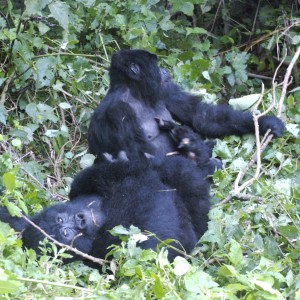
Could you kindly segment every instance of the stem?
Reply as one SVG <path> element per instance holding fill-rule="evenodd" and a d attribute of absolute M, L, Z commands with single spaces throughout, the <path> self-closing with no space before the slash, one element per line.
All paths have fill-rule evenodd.
<path fill-rule="evenodd" d="M 70 285 L 61 283 L 53 282 L 42 280 L 27 278 L 21 277 L 17 277 L 18 280 L 26 282 L 40 283 L 48 285 L 56 286 L 61 287 L 74 289 L 82 291 L 91 293 L 95 291 L 90 289 L 80 287 L 78 286 Z"/>

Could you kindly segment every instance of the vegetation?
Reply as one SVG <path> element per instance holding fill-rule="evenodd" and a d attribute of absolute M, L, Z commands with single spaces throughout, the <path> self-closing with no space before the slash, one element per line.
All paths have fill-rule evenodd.
<path fill-rule="evenodd" d="M 124 241 L 121 247 L 112 247 L 110 263 L 99 267 L 104 270 L 102 274 L 79 263 L 62 266 L 61 259 L 68 254 L 45 241 L 42 256 L 38 258 L 32 250 L 24 250 L 14 231 L 6 224 L 0 222 L 0 299 L 275 299 L 300 299 L 300 213 L 300 170 L 299 165 L 300 145 L 299 132 L 300 110 L 299 65 L 300 29 L 299 1 L 195 0 L 191 1 L 175 0 L 106 0 L 44 0 L 8 1 L 0 0 L 0 63 L 0 185 L 4 187 L 1 202 L 15 215 L 36 213 L 49 204 L 67 199 L 70 183 L 77 171 L 91 163 L 91 156 L 87 153 L 86 132 L 91 113 L 108 89 L 108 70 L 111 53 L 120 48 L 143 48 L 158 54 L 162 65 L 172 73 L 176 81 L 186 89 L 202 95 L 205 101 L 229 103 L 243 109 L 251 107 L 261 93 L 263 98 L 258 108 L 263 113 L 275 99 L 276 104 L 271 113 L 279 115 L 286 124 L 286 134 L 281 138 L 271 140 L 266 147 L 256 142 L 253 136 L 227 138 L 219 141 L 214 152 L 223 159 L 225 169 L 215 172 L 209 228 L 191 257 L 178 257 L 171 265 L 166 258 L 166 248 L 160 248 L 157 254 L 149 250 L 141 251 L 136 242 L 141 235 L 137 229 L 116 228 L 114 233 L 120 235 Z M 245 169 L 256 149 L 261 153 L 262 163 L 258 170 L 255 163 Z M 54 258 L 49 256 L 49 247 L 55 252 Z M 241 170 L 240 181 L 232 186 Z M 292 77 L 288 74 L 290 62 Z M 262 81 L 265 87 L 262 95 Z"/>

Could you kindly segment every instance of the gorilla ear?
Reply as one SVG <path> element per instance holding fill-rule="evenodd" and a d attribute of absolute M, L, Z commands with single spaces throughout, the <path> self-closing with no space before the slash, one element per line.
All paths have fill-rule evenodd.
<path fill-rule="evenodd" d="M 134 77 L 139 75 L 140 73 L 140 66 L 138 64 L 132 63 L 130 65 L 130 71 L 134 76 Z"/>

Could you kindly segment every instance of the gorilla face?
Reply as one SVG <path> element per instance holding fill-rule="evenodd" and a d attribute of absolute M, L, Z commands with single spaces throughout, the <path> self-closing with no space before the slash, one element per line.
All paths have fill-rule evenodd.
<path fill-rule="evenodd" d="M 119 76 L 122 74 L 124 80 L 126 77 L 132 80 L 138 81 L 145 80 L 146 76 L 153 75 L 150 77 L 154 77 L 153 80 L 159 81 L 159 69 L 157 65 L 157 56 L 145 50 L 135 49 L 137 50 L 121 50 L 115 53 L 112 57 L 110 72 L 116 73 L 117 71 Z"/>
<path fill-rule="evenodd" d="M 111 90 L 118 91 L 121 87 L 122 93 L 125 92 L 125 95 L 119 95 L 120 99 L 125 97 L 128 92 L 131 94 L 126 97 L 137 100 L 142 103 L 147 103 L 152 105 L 158 102 L 161 96 L 161 71 L 157 63 L 158 59 L 156 55 L 144 50 L 137 49 L 135 50 L 121 50 L 115 53 L 112 57 L 110 72 L 110 86 Z M 127 92 L 126 92 L 122 89 L 127 89 Z"/>
<path fill-rule="evenodd" d="M 88 253 L 92 247 L 92 243 L 105 220 L 103 213 L 101 211 L 101 205 L 102 203 L 99 197 L 91 195 L 87 196 L 81 196 L 71 202 L 64 203 L 51 206 L 32 218 L 33 222 L 53 238 L 62 243 L 76 248 L 81 251 Z M 25 246 L 32 248 L 39 252 L 39 242 L 45 238 L 43 234 L 29 223 L 23 232 L 23 241 Z"/>

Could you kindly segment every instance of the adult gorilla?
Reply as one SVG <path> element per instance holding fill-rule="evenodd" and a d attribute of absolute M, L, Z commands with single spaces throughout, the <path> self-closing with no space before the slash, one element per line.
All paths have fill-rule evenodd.
<path fill-rule="evenodd" d="M 98 162 L 108 156 L 104 153 L 109 153 L 114 160 L 124 151 L 130 160 L 140 156 L 149 156 L 164 157 L 167 153 L 177 150 L 173 140 L 168 131 L 161 128 L 156 120 L 163 120 L 167 122 L 178 122 L 189 127 L 198 133 L 201 137 L 216 138 L 231 135 L 242 135 L 248 133 L 254 133 L 254 123 L 251 113 L 238 111 L 226 105 L 212 105 L 202 102 L 200 98 L 184 91 L 173 82 L 168 72 L 163 69 L 159 68 L 157 56 L 144 50 L 122 50 L 115 53 L 112 57 L 110 72 L 110 87 L 107 94 L 97 107 L 91 120 L 88 136 L 89 151 L 97 156 Z M 260 133 L 264 134 L 269 128 L 275 137 L 282 136 L 284 129 L 283 121 L 274 116 L 265 116 L 259 119 Z"/>
<path fill-rule="evenodd" d="M 114 244 L 119 244 L 120 240 L 108 232 L 118 224 L 128 228 L 131 224 L 153 233 L 161 240 L 170 239 L 178 240 L 179 244 L 174 242 L 172 245 L 190 252 L 207 228 L 208 214 L 210 206 L 209 197 L 210 181 L 205 178 L 215 170 L 206 163 L 202 165 L 182 156 L 171 156 L 156 164 L 154 159 L 145 160 L 139 160 L 135 163 L 128 161 L 119 161 L 98 163 L 80 172 L 75 178 L 72 184 L 68 202 L 51 206 L 31 218 L 34 223 L 59 242 L 72 246 L 95 257 L 104 258 L 108 252 L 107 247 Z M 39 252 L 39 242 L 44 239 L 44 235 L 36 228 L 30 224 L 23 218 L 11 217 L 6 208 L 0 208 L 0 220 L 8 223 L 17 231 L 21 232 L 24 246 L 32 248 Z M 155 250 L 160 241 L 153 236 L 141 243 L 141 247 Z M 78 255 L 67 262 L 74 260 L 83 260 L 87 264 L 93 267 L 100 267 Z M 168 255 L 171 260 L 180 253 L 171 248 Z"/>

